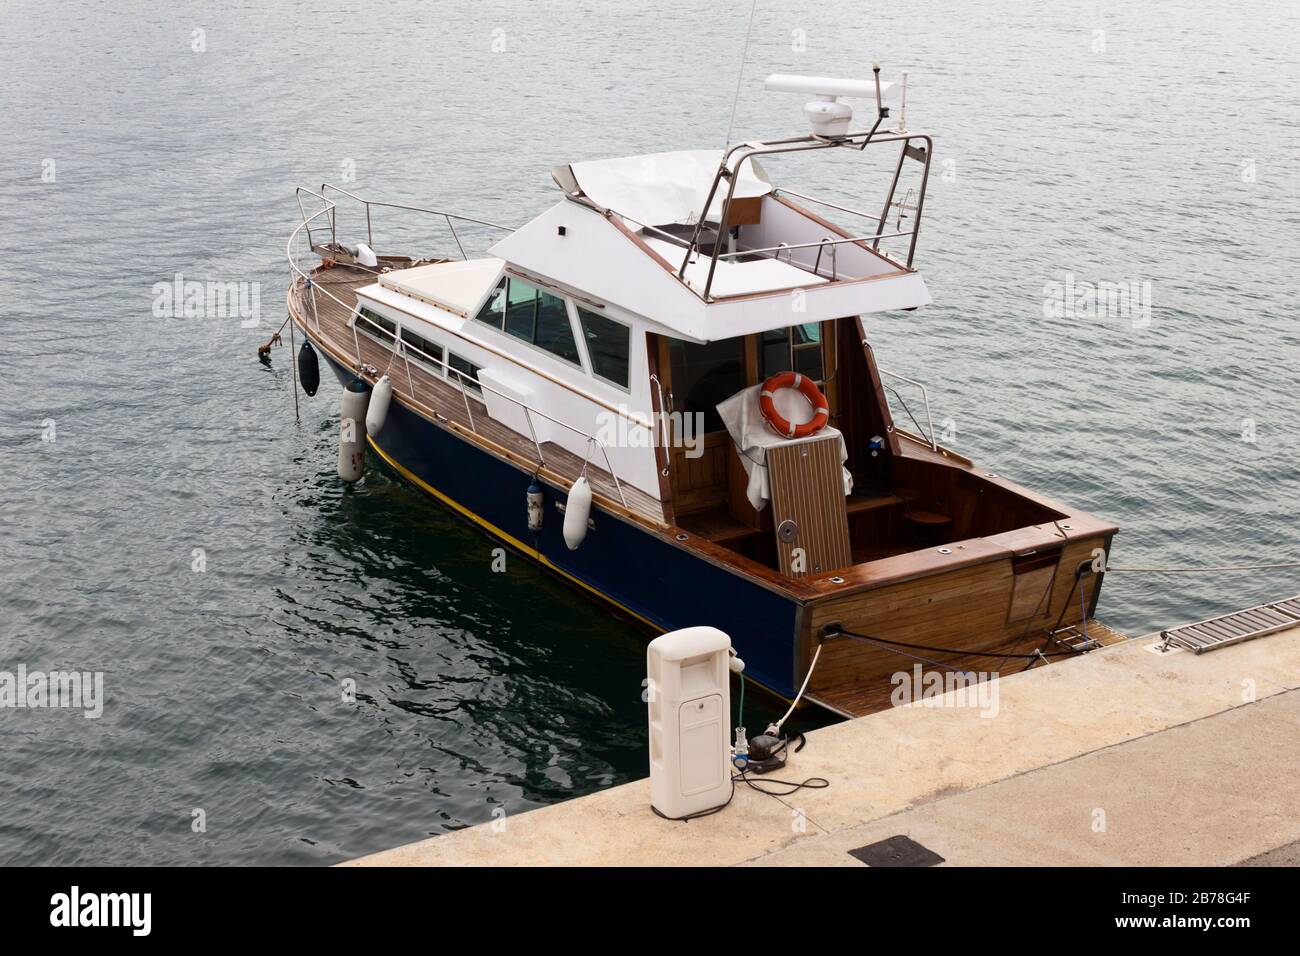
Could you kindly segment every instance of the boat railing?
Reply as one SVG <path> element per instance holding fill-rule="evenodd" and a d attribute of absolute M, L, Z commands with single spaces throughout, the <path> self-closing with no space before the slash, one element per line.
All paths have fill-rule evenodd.
<path fill-rule="evenodd" d="M 723 183 L 726 187 L 717 222 L 727 224 L 742 164 L 756 158 L 788 153 L 835 148 L 863 150 L 869 145 L 899 143 L 899 155 L 880 216 L 862 213 L 845 206 L 784 189 L 774 189 L 772 194 L 790 196 L 874 220 L 877 228 L 869 235 L 807 244 L 815 247 L 826 242 L 868 244 L 873 251 L 908 270 L 912 268 L 920 227 L 933 150 L 933 139 L 926 134 L 900 130 L 878 134 L 879 118 L 872 129 L 832 138 L 810 135 L 756 143 L 739 143 L 725 149 L 703 208 L 711 209 Z M 722 253 L 723 242 L 714 242 L 709 256 L 710 264 L 704 288 L 697 293 L 706 301 L 711 301 L 711 290 L 718 261 L 736 256 L 775 253 L 800 246 L 782 245 L 740 252 Z M 922 164 L 921 180 L 914 205 L 894 201 L 904 164 L 909 158 Z M 677 274 L 684 281 L 687 264 L 701 256 L 707 216 L 700 216 L 696 223 Z M 909 236 L 906 258 L 900 261 L 879 250 L 881 240 Z M 911 229 L 886 234 L 890 210 L 898 207 L 900 222 L 903 212 L 911 212 L 914 216 Z"/>
<path fill-rule="evenodd" d="M 339 186 L 323 182 L 319 193 L 297 186 L 296 196 L 304 221 L 316 218 L 307 216 L 302 200 L 304 193 L 326 204 L 331 245 L 338 247 L 337 204 L 326 196 L 328 190 L 361 204 L 365 212 L 367 245 L 374 251 L 373 209 L 380 208 L 408 211 L 444 221 L 462 259 L 468 259 L 460 234 L 456 228 L 456 223 L 475 225 L 511 233 L 515 228 L 447 211 L 406 204 L 385 202 L 367 199 Z M 314 247 L 316 244 L 309 225 L 307 229 L 308 244 Z"/>
<path fill-rule="evenodd" d="M 467 342 L 492 355 L 540 377 L 580 398 L 621 417 L 633 425 L 647 429 L 652 429 L 651 423 L 626 409 L 613 405 L 573 384 L 551 375 L 480 339 L 469 336 L 457 330 L 440 327 L 441 332 Z M 300 192 L 315 197 L 325 203 L 326 207 L 311 216 L 307 216 L 291 235 L 285 252 L 293 274 L 311 285 L 313 297 L 317 294 L 316 284 L 309 281 L 310 277 L 298 263 L 294 249 L 301 244 L 301 234 L 311 221 L 332 211 L 332 203 L 320 195 L 302 187 L 298 187 Z M 350 311 L 354 308 L 322 288 L 319 292 Z M 581 295 L 569 289 L 560 289 L 560 295 L 581 299 Z M 541 283 L 545 281 L 520 274 L 525 280 Z M 483 222 L 467 217 L 455 217 L 471 222 Z"/>
<path fill-rule="evenodd" d="M 323 295 L 348 313 L 357 316 L 351 324 L 357 371 L 364 365 L 357 329 L 357 321 L 365 321 L 382 335 L 394 340 L 396 344 L 394 351 L 402 356 L 412 400 L 417 401 L 408 353 L 416 351 L 418 360 L 427 362 L 453 375 L 461 387 L 471 431 L 481 435 L 475 423 L 463 372 L 413 346 L 369 320 L 356 309 L 355 304 L 346 302 L 313 280 L 299 263 L 297 250 L 301 245 L 303 235 L 312 222 L 326 216 L 330 217 L 332 236 L 335 204 L 324 196 L 299 187 L 299 197 L 304 193 L 319 199 L 325 206 L 309 216 L 303 209 L 303 220 L 292 232 L 286 244 L 286 256 L 294 283 L 301 282 L 311 309 L 311 320 L 319 336 L 323 334 L 320 322 L 318 296 Z M 522 407 L 540 466 L 546 467 L 544 456 L 533 422 L 534 415 L 578 435 L 588 443 L 588 456 L 593 447 L 599 448 L 622 505 L 628 507 L 622 484 L 613 465 L 606 445 L 589 432 L 547 414 L 485 383 L 475 380 L 473 385 Z M 503 353 L 488 349 L 504 358 L 522 366 L 518 361 Z M 647 427 L 643 421 L 622 413 L 635 423 Z"/>
<path fill-rule="evenodd" d="M 505 393 L 433 356 L 374 322 L 358 310 L 355 314 L 352 325 L 355 340 L 357 324 L 364 322 L 376 335 L 392 339 L 391 350 L 403 360 L 409 390 L 413 400 L 418 401 L 410 359 L 411 352 L 418 361 L 439 368 L 449 377 L 454 375 L 464 398 L 465 408 L 471 431 L 479 435 L 469 395 L 471 388 L 489 392 L 518 406 L 523 412 L 540 467 L 547 467 L 542 448 L 533 421 L 534 415 L 572 432 L 587 442 L 588 454 L 592 448 L 599 448 L 604 458 L 606 469 L 612 479 L 621 503 L 624 507 L 628 506 L 620 481 L 609 457 L 607 446 L 594 435 L 532 407 L 514 396 Z M 359 340 L 357 346 L 358 362 L 360 362 Z"/>
<path fill-rule="evenodd" d="M 933 426 L 927 388 L 922 383 L 879 367 L 879 374 L 883 377 L 887 376 L 892 379 L 918 389 L 923 402 L 926 426 L 922 426 L 913 414 L 899 390 L 882 380 L 883 387 L 894 395 L 926 444 L 934 451 L 939 451 Z M 897 431 L 907 434 L 906 430 L 896 428 Z"/>
<path fill-rule="evenodd" d="M 654 427 L 651 423 L 625 408 L 618 407 L 568 382 L 549 374 L 486 342 L 453 329 L 440 327 L 440 331 L 470 344 L 502 360 L 540 377 L 580 398 L 624 419 L 632 425 L 650 430 Z M 298 262 L 296 249 L 301 246 L 301 236 L 313 220 L 333 212 L 334 203 L 323 196 L 303 187 L 298 187 L 299 192 L 313 197 L 325 204 L 325 208 L 309 216 L 304 215 L 304 219 L 289 237 L 286 248 L 286 256 L 291 269 L 291 278 L 300 278 L 311 291 L 314 316 L 317 294 L 323 294 L 350 313 L 354 307 L 310 281 L 310 277 Z M 455 218 L 478 223 L 483 221 L 451 215 Z M 575 296 L 573 292 L 563 290 L 564 295 Z"/>

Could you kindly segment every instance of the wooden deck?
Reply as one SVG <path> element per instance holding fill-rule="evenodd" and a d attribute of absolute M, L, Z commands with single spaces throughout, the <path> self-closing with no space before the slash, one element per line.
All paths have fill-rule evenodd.
<path fill-rule="evenodd" d="M 363 369 L 358 374 L 372 384 L 389 369 L 394 397 L 435 424 L 446 427 L 494 453 L 539 473 L 567 489 L 583 470 L 583 459 L 550 441 L 541 443 L 541 461 L 534 441 L 491 418 L 482 399 L 466 393 L 416 361 L 393 360 L 392 350 L 372 337 L 347 327 L 358 288 L 375 283 L 375 274 L 361 267 L 339 264 L 331 268 L 313 270 L 312 281 L 322 293 L 326 292 L 347 304 L 346 308 L 325 294 L 311 295 L 300 280 L 289 289 L 289 306 L 300 326 L 311 332 L 336 360 L 356 371 L 358 347 L 361 364 L 379 372 Z M 608 510 L 634 517 L 660 528 L 664 525 L 662 504 L 656 499 L 626 482 L 621 483 L 622 499 L 613 477 L 593 461 L 585 466 L 595 499 Z"/>

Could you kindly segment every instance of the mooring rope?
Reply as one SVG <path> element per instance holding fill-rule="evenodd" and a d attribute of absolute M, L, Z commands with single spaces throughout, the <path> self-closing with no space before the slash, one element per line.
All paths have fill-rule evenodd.
<path fill-rule="evenodd" d="M 1108 565 L 1104 570 L 1108 573 L 1171 573 L 1228 572 L 1300 568 L 1300 562 L 1238 566 L 1146 568 L 1116 567 Z"/>
<path fill-rule="evenodd" d="M 890 645 L 935 653 L 945 653 L 960 656 L 1030 660 L 1048 659 L 1041 652 L 1025 653 L 980 652 L 964 649 L 956 649 L 906 643 L 863 634 L 839 628 L 833 636 L 845 636 L 869 642 Z M 944 666 L 940 661 L 926 661 Z"/>

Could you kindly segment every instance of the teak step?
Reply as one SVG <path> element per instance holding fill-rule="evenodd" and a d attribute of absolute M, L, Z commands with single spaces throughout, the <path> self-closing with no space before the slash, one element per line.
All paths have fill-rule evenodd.
<path fill-rule="evenodd" d="M 794 577 L 818 574 L 853 564 L 845 501 L 840 437 L 836 435 L 809 441 L 803 441 L 767 448 L 766 459 L 769 475 L 777 552 L 781 573 Z"/>

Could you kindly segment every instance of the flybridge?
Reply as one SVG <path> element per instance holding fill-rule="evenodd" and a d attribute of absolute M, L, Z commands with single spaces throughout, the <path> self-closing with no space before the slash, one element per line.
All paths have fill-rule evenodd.
<path fill-rule="evenodd" d="M 655 321 L 674 334 L 701 341 L 788 326 L 792 309 L 809 321 L 925 305 L 931 300 L 913 263 L 932 153 L 931 137 L 900 128 L 881 131 L 893 85 L 878 82 L 780 76 L 769 77 L 767 88 L 814 95 L 805 108 L 813 131 L 805 136 L 732 145 L 725 150 L 691 150 L 570 164 L 553 169 L 553 177 L 566 195 L 563 201 L 493 247 L 492 252 L 514 267 L 585 292 Z M 890 143 L 898 150 L 893 175 L 878 215 L 774 185 L 759 160 L 786 154 L 825 150 L 856 150 Z M 849 133 L 853 110 L 839 97 L 875 94 L 877 119 L 869 129 Z M 857 226 L 836 226 L 821 214 L 854 217 Z M 903 174 L 919 167 L 916 185 L 906 186 Z"/>

